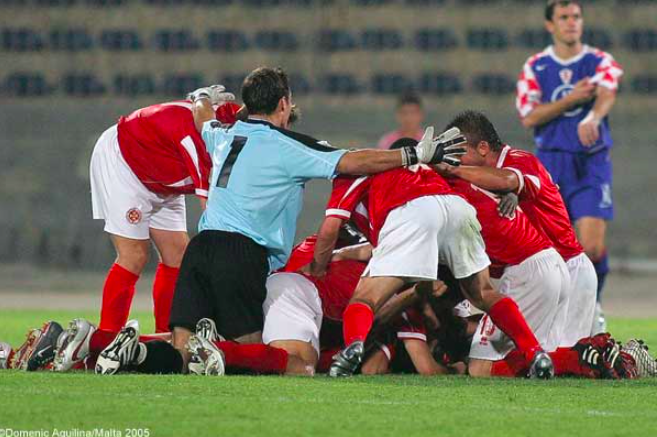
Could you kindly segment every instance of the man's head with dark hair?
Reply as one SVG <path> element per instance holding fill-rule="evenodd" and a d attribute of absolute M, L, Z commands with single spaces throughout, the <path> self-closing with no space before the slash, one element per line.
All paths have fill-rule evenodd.
<path fill-rule="evenodd" d="M 406 93 L 398 97 L 396 109 L 396 116 L 399 130 L 403 135 L 410 136 L 415 136 L 418 132 L 422 130 L 422 124 L 424 120 L 424 113 L 421 99 L 416 93 Z"/>
<path fill-rule="evenodd" d="M 390 149 L 390 150 L 394 150 L 403 148 L 408 146 L 413 147 L 417 146 L 418 142 L 418 141 L 413 138 L 404 137 L 397 140 L 391 144 Z"/>
<path fill-rule="evenodd" d="M 583 32 L 583 9 L 580 1 L 566 0 L 549 0 L 545 8 L 545 25 L 547 30 L 552 36 L 555 43 L 560 43 L 571 46 L 576 44 L 580 44 Z"/>
<path fill-rule="evenodd" d="M 397 107 L 398 109 L 405 105 L 415 105 L 422 108 L 422 100 L 418 94 L 411 92 L 400 95 L 397 101 Z"/>
<path fill-rule="evenodd" d="M 263 116 L 276 118 L 276 124 L 283 126 L 287 125 L 292 108 L 291 93 L 287 74 L 280 68 L 261 67 L 252 71 L 244 80 L 241 90 L 241 96 L 250 116 Z M 282 119 L 280 124 L 278 119 Z"/>
<path fill-rule="evenodd" d="M 486 157 L 491 153 L 495 154 L 503 149 L 504 145 L 491 121 L 482 112 L 471 110 L 467 110 L 457 115 L 448 125 L 445 130 L 455 127 L 459 128 L 461 132 L 467 138 L 467 154 L 461 157 L 461 163 L 465 165 L 483 165 Z"/>

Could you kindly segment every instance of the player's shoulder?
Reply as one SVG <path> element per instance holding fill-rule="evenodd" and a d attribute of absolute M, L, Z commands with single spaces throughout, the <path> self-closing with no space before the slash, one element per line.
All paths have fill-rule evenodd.
<path fill-rule="evenodd" d="M 541 51 L 532 55 L 526 60 L 525 65 L 527 67 L 534 67 L 535 65 L 541 61 L 545 61 L 549 59 L 550 57 L 550 48 L 548 47 Z"/>
<path fill-rule="evenodd" d="M 538 158 L 532 153 L 528 151 L 522 149 L 514 148 L 508 145 L 503 149 L 502 153 L 504 156 L 504 163 L 506 164 L 510 162 L 521 163 L 530 165 L 538 162 Z"/>
<path fill-rule="evenodd" d="M 287 143 L 305 147 L 320 152 L 332 152 L 340 150 L 330 145 L 327 141 L 322 141 L 306 134 L 276 126 L 270 123 L 267 123 L 268 126 L 272 135 L 286 141 Z M 248 122 L 252 122 L 250 119 Z"/>
<path fill-rule="evenodd" d="M 610 53 L 596 47 L 590 46 L 585 46 L 585 48 L 586 56 L 597 59 L 601 60 L 608 59 L 613 59 L 613 57 Z"/>

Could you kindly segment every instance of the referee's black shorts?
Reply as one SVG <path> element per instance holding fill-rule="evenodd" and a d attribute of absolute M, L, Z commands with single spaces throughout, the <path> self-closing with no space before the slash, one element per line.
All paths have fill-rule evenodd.
<path fill-rule="evenodd" d="M 225 337 L 231 339 L 263 330 L 264 318 L 262 306 L 266 296 L 266 283 L 269 267 L 266 249 L 242 234 L 220 231 L 202 231 L 190 241 L 183 258 L 173 300 L 170 319 L 170 328 L 181 327 L 194 331 L 197 322 L 202 318 L 209 318 L 215 321 L 219 333 Z"/>

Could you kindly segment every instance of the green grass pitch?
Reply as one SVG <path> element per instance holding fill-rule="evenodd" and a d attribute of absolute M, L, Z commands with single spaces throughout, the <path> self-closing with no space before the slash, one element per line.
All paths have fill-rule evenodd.
<path fill-rule="evenodd" d="M 593 381 L 569 379 L 539 381 L 498 379 L 475 380 L 464 377 L 446 377 L 426 378 L 410 376 L 360 377 L 335 381 L 322 376 L 312 378 L 262 377 L 216 377 L 122 375 L 103 377 L 81 373 L 61 374 L 2 371 L 0 375 L 0 437 L 8 434 L 4 430 L 45 432 L 73 436 L 72 432 L 112 432 L 108 435 L 130 437 L 163 436 L 397 436 L 460 436 L 657 436 L 657 378 L 634 381 Z M 79 315 L 95 320 L 97 312 L 83 314 L 64 311 L 0 311 L 0 339 L 16 346 L 21 342 L 28 327 L 37 326 L 50 317 L 64 323 Z M 625 340 L 633 336 L 642 337 L 657 348 L 657 320 L 611 319 L 610 328 L 616 337 Z M 154 327 L 150 316 L 145 313 L 136 315 L 142 323 L 142 332 L 148 332 Z"/>

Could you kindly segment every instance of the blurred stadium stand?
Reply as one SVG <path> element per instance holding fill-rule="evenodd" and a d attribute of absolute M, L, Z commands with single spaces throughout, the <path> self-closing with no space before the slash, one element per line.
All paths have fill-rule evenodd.
<path fill-rule="evenodd" d="M 524 60 L 550 43 L 550 37 L 543 28 L 542 9 L 545 0 L 0 0 L 0 99 L 3 104 L 0 121 L 0 201 L 5 206 L 0 217 L 0 262 L 30 262 L 60 266 L 105 267 L 113 253 L 99 223 L 91 220 L 88 181 L 88 163 L 93 144 L 102 131 L 131 110 L 160 101 L 182 98 L 189 90 L 216 81 L 237 92 L 246 73 L 260 64 L 284 66 L 291 74 L 294 94 L 304 115 L 298 128 L 344 147 L 371 145 L 394 121 L 392 111 L 395 95 L 411 89 L 423 94 L 429 120 L 440 129 L 458 110 L 471 107 L 487 110 L 508 142 L 531 149 L 531 135 L 520 126 L 513 106 L 515 82 Z M 617 146 L 614 153 L 617 218 L 611 225 L 610 244 L 614 257 L 657 257 L 657 211 L 646 196 L 657 187 L 657 174 L 653 168 L 657 132 L 653 118 L 657 95 L 657 0 L 600 0 L 586 3 L 586 42 L 611 52 L 625 66 L 626 76 L 611 120 Z M 315 231 L 328 187 L 322 183 L 309 185 L 306 211 L 301 221 L 300 234 Z M 199 208 L 191 198 L 189 224 L 193 231 Z"/>

